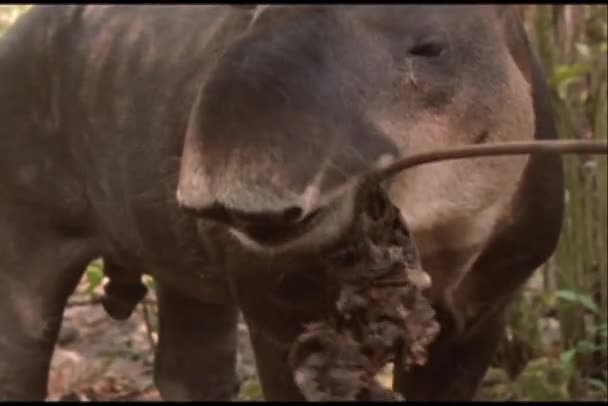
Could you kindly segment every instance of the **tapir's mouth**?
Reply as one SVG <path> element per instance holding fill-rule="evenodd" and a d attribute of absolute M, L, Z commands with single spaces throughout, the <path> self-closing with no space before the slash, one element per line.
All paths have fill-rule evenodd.
<path fill-rule="evenodd" d="M 287 243 L 298 239 L 309 232 L 323 220 L 324 214 L 324 210 L 320 208 L 314 211 L 297 222 L 290 224 L 286 224 L 282 222 L 273 222 L 268 220 L 264 222 L 250 221 L 245 216 L 242 218 L 235 218 L 232 224 L 233 228 L 245 234 L 260 245 L 275 246 Z"/>
<path fill-rule="evenodd" d="M 351 193 L 345 193 L 341 198 L 337 199 L 326 205 L 313 211 L 308 215 L 296 223 L 288 225 L 268 221 L 260 222 L 248 221 L 243 218 L 234 220 L 228 227 L 230 232 L 247 248 L 264 255 L 304 254 L 309 253 L 319 253 L 340 240 L 349 230 L 355 217 L 355 200 Z"/>
<path fill-rule="evenodd" d="M 248 241 L 247 245 L 255 244 L 260 247 L 275 248 L 299 240 L 307 234 L 312 232 L 332 213 L 332 207 L 317 208 L 307 215 L 297 221 L 286 221 L 281 214 L 274 215 L 266 213 L 260 214 L 245 213 L 233 210 L 226 210 L 218 205 L 203 209 L 184 207 L 184 210 L 203 220 L 217 224 L 226 228 L 233 234 L 237 235 L 241 240 L 245 239 Z"/>

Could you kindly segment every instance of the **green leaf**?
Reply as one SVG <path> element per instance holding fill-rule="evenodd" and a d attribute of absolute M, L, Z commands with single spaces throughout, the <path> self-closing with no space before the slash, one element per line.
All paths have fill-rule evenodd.
<path fill-rule="evenodd" d="M 608 338 L 608 324 L 602 324 L 598 326 L 597 325 L 596 330 L 597 334 L 601 337 L 605 339 Z"/>
<path fill-rule="evenodd" d="M 98 260 L 91 263 L 87 268 L 86 272 L 87 286 L 86 291 L 90 294 L 99 286 L 100 286 L 103 280 L 104 275 L 103 270 L 103 266 L 100 260 Z"/>
<path fill-rule="evenodd" d="M 579 341 L 576 346 L 576 350 L 578 353 L 585 354 L 590 354 L 594 352 L 594 351 L 601 350 L 603 346 L 600 346 L 592 342 L 585 340 L 583 341 Z"/>
<path fill-rule="evenodd" d="M 574 79 L 590 71 L 591 66 L 587 64 L 578 63 L 580 64 L 558 66 L 549 81 L 552 87 L 556 87 L 569 80 Z"/>
<path fill-rule="evenodd" d="M 597 306 L 594 302 L 592 298 L 586 295 L 577 293 L 573 291 L 567 290 L 560 290 L 556 292 L 556 296 L 560 299 L 571 303 L 580 305 L 584 307 L 594 313 L 596 314 L 600 311 Z"/>
<path fill-rule="evenodd" d="M 598 379 L 588 378 L 587 381 L 590 387 L 592 387 L 600 390 L 604 392 L 608 391 L 608 384 Z"/>
<path fill-rule="evenodd" d="M 561 353 L 560 358 L 561 362 L 565 364 L 570 365 L 573 363 L 575 355 L 576 355 L 576 349 L 571 349 L 569 350 Z"/>
<path fill-rule="evenodd" d="M 567 92 L 569 85 L 581 79 L 584 74 L 588 73 L 591 69 L 591 65 L 579 63 L 574 65 L 566 65 L 557 67 L 553 75 L 550 79 L 549 82 L 552 88 L 556 90 L 558 95 L 561 100 L 567 100 Z"/>

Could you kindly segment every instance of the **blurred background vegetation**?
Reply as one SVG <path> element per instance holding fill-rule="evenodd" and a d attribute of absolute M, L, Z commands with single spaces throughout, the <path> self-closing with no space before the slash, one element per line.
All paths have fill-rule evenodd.
<path fill-rule="evenodd" d="M 479 394 L 480 399 L 555 400 L 608 400 L 608 235 L 607 165 L 605 157 L 583 156 L 568 156 L 565 161 L 567 175 L 566 216 L 558 251 L 534 276 L 513 306 L 510 324 L 501 348 Z M 552 91 L 552 98 L 560 137 L 564 139 L 608 139 L 607 118 L 608 114 L 607 75 L 607 8 L 606 4 L 563 5 L 522 5 L 518 7 L 531 40 L 543 63 Z M 28 5 L 0 5 L 0 34 L 28 9 Z M 86 279 L 92 293 L 103 280 L 102 262 L 96 261 L 89 268 Z M 143 304 L 151 340 L 155 340 L 153 314 L 155 310 L 153 298 Z"/>

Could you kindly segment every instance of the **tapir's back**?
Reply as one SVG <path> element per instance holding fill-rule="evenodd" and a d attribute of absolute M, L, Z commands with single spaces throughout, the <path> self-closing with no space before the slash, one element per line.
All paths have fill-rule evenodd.
<path fill-rule="evenodd" d="M 37 6 L 24 15 L 0 42 L 0 115 L 3 125 L 0 135 L 0 196 L 22 204 L 34 205 L 63 225 L 89 229 L 116 244 L 109 249 L 135 253 L 156 248 L 150 242 L 166 247 L 166 240 L 177 246 L 184 237 L 177 229 L 184 226 L 174 200 L 174 190 L 185 128 L 192 103 L 205 72 L 226 41 L 241 29 L 246 19 L 229 7 L 215 6 L 149 6 L 110 5 L 106 6 Z"/>

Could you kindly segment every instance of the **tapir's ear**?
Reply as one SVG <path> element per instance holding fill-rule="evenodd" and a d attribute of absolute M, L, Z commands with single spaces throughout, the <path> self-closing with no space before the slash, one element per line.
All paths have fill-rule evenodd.
<path fill-rule="evenodd" d="M 539 58 L 530 43 L 519 13 L 519 9 L 512 5 L 497 5 L 497 16 L 502 25 L 505 40 L 510 53 L 514 61 L 525 79 L 530 85 L 536 119 L 536 138 L 541 139 L 552 139 L 556 138 L 556 132 L 551 105 L 551 93 Z"/>
<path fill-rule="evenodd" d="M 529 41 L 518 11 L 517 6 L 504 4 L 496 4 L 496 13 L 502 27 L 505 40 L 510 53 L 514 61 L 525 78 L 530 83 L 533 81 L 533 71 L 532 60 L 534 57 Z"/>

